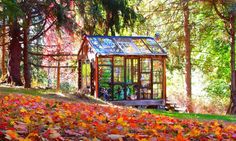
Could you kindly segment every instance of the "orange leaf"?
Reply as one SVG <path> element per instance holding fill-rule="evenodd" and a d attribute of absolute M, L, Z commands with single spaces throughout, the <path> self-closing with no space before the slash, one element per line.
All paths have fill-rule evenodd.
<path fill-rule="evenodd" d="M 18 135 L 19 136 L 16 131 L 12 130 L 7 130 L 6 133 L 6 138 L 10 140 L 18 140 L 19 139 Z"/>
<path fill-rule="evenodd" d="M 191 137 L 195 137 L 199 136 L 201 132 L 200 131 L 199 129 L 195 128 L 193 129 L 187 134 Z"/>
<path fill-rule="evenodd" d="M 188 140 L 184 138 L 182 134 L 179 133 L 176 138 L 175 140 L 178 141 L 186 141 Z"/>

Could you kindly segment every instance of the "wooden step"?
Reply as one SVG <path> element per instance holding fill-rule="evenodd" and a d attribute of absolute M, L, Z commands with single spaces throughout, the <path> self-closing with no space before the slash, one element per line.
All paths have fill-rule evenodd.
<path fill-rule="evenodd" d="M 168 99 L 165 103 L 165 110 L 170 111 L 181 112 L 181 113 L 186 111 L 186 108 L 184 108 L 180 106 L 175 102 L 173 102 L 169 100 Z"/>

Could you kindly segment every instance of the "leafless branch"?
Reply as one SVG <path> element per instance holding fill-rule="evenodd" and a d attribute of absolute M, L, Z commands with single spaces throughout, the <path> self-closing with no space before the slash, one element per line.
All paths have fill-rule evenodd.
<path fill-rule="evenodd" d="M 222 19 L 228 22 L 229 21 L 229 17 L 225 17 L 219 10 L 217 7 L 216 2 L 213 0 L 212 1 L 212 3 L 215 11 L 218 16 Z"/>
<path fill-rule="evenodd" d="M 50 26 L 48 27 L 44 30 L 46 23 L 47 23 L 45 19 L 45 22 L 40 32 L 37 33 L 39 34 L 37 34 L 28 41 L 32 41 L 38 38 L 47 32 L 56 22 L 57 21 L 54 21 L 50 24 L 52 25 L 48 25 Z"/>
<path fill-rule="evenodd" d="M 50 66 L 42 65 L 38 65 L 33 63 L 29 63 L 32 65 L 36 67 L 47 68 L 58 68 L 58 66 Z M 60 66 L 60 68 L 77 68 L 77 66 Z"/>
<path fill-rule="evenodd" d="M 77 54 L 44 54 L 32 52 L 27 52 L 30 54 L 36 56 L 77 56 Z"/>

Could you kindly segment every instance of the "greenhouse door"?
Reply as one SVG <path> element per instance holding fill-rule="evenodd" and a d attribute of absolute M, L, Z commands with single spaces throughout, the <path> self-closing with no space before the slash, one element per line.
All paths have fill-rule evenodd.
<path fill-rule="evenodd" d="M 129 58 L 127 59 L 126 60 L 126 99 L 129 100 L 134 100 L 138 98 L 139 90 L 138 80 L 139 76 L 139 64 L 138 60 L 140 59 L 134 58 Z"/>
<path fill-rule="evenodd" d="M 154 59 L 153 62 L 153 98 L 155 99 L 159 99 L 163 98 L 163 62 L 160 60 Z"/>
<path fill-rule="evenodd" d="M 140 82 L 141 83 L 140 90 L 140 99 L 153 99 L 152 92 L 152 76 L 151 78 L 152 72 L 152 62 L 151 58 L 141 58 L 140 61 L 140 71 L 141 75 Z"/>
<path fill-rule="evenodd" d="M 109 100 L 111 98 L 107 96 L 110 95 L 111 95 L 111 89 L 112 85 L 111 87 L 112 77 L 112 58 L 98 58 L 98 87 L 99 85 L 98 90 L 98 97 L 105 100 Z"/>

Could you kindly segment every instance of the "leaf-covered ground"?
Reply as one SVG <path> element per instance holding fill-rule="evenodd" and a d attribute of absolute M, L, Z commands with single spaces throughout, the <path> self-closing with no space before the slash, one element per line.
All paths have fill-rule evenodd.
<path fill-rule="evenodd" d="M 77 103 L 58 101 L 38 97 L 18 95 L 8 95 L 0 97 L 0 140 L 14 140 L 27 141 L 36 140 L 34 141 L 43 140 L 99 140 L 150 140 L 154 141 L 159 140 L 220 140 L 224 139 L 231 140 L 236 140 L 236 124 L 232 123 L 226 123 L 218 121 L 207 121 L 187 120 L 183 120 L 172 118 L 165 116 L 160 116 L 142 112 L 129 108 L 123 108 L 111 106 L 94 104 L 89 104 L 81 102 Z"/>

